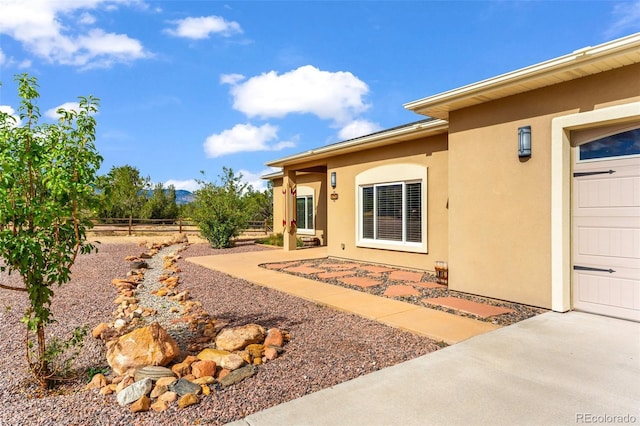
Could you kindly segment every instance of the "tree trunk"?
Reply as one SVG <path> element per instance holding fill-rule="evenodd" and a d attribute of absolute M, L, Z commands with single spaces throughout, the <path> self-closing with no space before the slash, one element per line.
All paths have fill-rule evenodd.
<path fill-rule="evenodd" d="M 37 329 L 37 340 L 38 350 L 37 354 L 38 358 L 36 362 L 36 375 L 41 387 L 43 390 L 50 389 L 53 383 L 50 376 L 48 361 L 46 355 L 45 328 L 43 324 L 38 324 Z"/>

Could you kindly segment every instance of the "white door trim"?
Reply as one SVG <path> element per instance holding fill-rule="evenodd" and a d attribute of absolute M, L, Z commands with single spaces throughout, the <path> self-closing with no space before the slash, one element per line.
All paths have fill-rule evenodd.
<path fill-rule="evenodd" d="M 557 117 L 552 120 L 551 149 L 551 271 L 552 298 L 551 303 L 553 311 L 565 312 L 571 309 L 571 212 L 571 156 L 570 131 L 636 120 L 640 120 L 640 101 L 626 104 L 608 107 L 586 112 Z"/>

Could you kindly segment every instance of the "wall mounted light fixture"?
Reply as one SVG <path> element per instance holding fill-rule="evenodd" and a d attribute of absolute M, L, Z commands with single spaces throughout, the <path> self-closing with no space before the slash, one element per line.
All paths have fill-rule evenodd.
<path fill-rule="evenodd" d="M 331 172 L 330 179 L 330 183 L 332 188 L 335 189 L 337 185 L 337 183 L 336 172 Z"/>
<path fill-rule="evenodd" d="M 531 157 L 531 126 L 526 126 L 518 128 L 518 155 L 520 158 L 527 157 Z"/>

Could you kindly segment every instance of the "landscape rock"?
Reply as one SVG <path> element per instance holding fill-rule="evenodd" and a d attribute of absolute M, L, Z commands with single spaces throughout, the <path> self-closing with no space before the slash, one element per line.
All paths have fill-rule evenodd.
<path fill-rule="evenodd" d="M 196 378 L 200 378 L 206 376 L 214 376 L 216 371 L 216 364 L 214 361 L 207 360 L 195 362 L 191 365 L 191 369 L 192 373 Z"/>
<path fill-rule="evenodd" d="M 94 375 L 91 381 L 85 386 L 85 390 L 95 389 L 99 389 L 105 387 L 108 383 L 106 378 L 103 374 L 99 373 Z"/>
<path fill-rule="evenodd" d="M 208 360 L 213 361 L 219 366 L 224 369 L 234 370 L 241 367 L 245 362 L 240 355 L 227 351 L 216 349 L 207 348 L 201 351 L 197 356 L 200 360 Z"/>
<path fill-rule="evenodd" d="M 232 351 L 244 349 L 247 345 L 257 343 L 263 343 L 265 338 L 265 331 L 263 327 L 257 324 L 246 324 L 248 325 L 230 328 L 226 328 L 220 331 L 216 337 L 215 342 L 217 348 L 223 350 Z"/>
<path fill-rule="evenodd" d="M 148 326 L 142 327 L 120 337 L 114 345 L 110 346 L 107 352 L 107 361 L 109 365 L 116 374 L 122 374 L 129 369 L 143 366 L 154 365 L 164 366 L 168 364 L 180 354 L 180 350 L 175 340 L 156 322 Z"/>
<path fill-rule="evenodd" d="M 174 392 L 181 397 L 188 394 L 195 394 L 200 393 L 201 389 L 200 385 L 192 383 L 188 380 L 181 378 L 169 386 L 169 389 Z"/>
<path fill-rule="evenodd" d="M 271 345 L 275 346 L 282 347 L 284 343 L 284 338 L 283 334 L 281 330 L 277 328 L 272 328 L 267 331 L 267 335 L 264 342 L 264 346 L 267 347 Z"/>
<path fill-rule="evenodd" d="M 159 396 L 157 400 L 163 401 L 169 403 L 176 401 L 178 398 L 178 394 L 172 391 L 167 391 Z"/>
<path fill-rule="evenodd" d="M 174 382 L 178 380 L 174 377 L 163 377 L 156 380 L 156 386 L 158 386 L 163 385 L 168 387 L 169 386 Z"/>
<path fill-rule="evenodd" d="M 139 382 L 135 382 L 129 386 L 125 388 L 117 394 L 117 400 L 120 406 L 124 406 L 132 403 L 138 400 L 143 396 L 147 395 L 152 389 L 153 385 L 151 379 L 147 378 Z"/>
<path fill-rule="evenodd" d="M 168 402 L 161 400 L 157 400 L 149 407 L 153 410 L 157 412 L 162 412 L 168 409 L 170 407 L 169 406 Z"/>
<path fill-rule="evenodd" d="M 131 412 L 136 413 L 149 411 L 149 410 L 151 403 L 150 399 L 145 395 L 142 396 L 142 397 L 133 403 L 130 407 Z"/>
<path fill-rule="evenodd" d="M 178 407 L 182 409 L 187 407 L 198 403 L 199 401 L 196 395 L 192 393 L 190 393 L 181 397 L 178 401 Z"/>
<path fill-rule="evenodd" d="M 268 360 L 273 360 L 277 358 L 278 356 L 278 352 L 275 348 L 271 347 L 269 347 L 265 349 L 264 353 L 264 357 Z"/>
<path fill-rule="evenodd" d="M 164 393 L 168 391 L 168 386 L 164 385 L 156 385 L 151 392 L 151 398 L 157 398 Z"/>
<path fill-rule="evenodd" d="M 175 375 L 171 369 L 165 367 L 159 366 L 146 366 L 136 369 L 134 376 L 135 381 L 139 381 L 145 378 L 150 378 L 155 381 L 163 377 L 175 377 Z"/>
<path fill-rule="evenodd" d="M 105 331 L 109 329 L 109 325 L 103 322 L 99 324 L 92 330 L 92 337 L 96 339 L 100 338 L 103 334 Z"/>
<path fill-rule="evenodd" d="M 251 365 L 247 365 L 231 372 L 222 378 L 219 378 L 218 381 L 223 387 L 227 387 L 234 384 L 238 383 L 247 378 L 251 377 L 256 374 L 258 370 L 255 366 Z"/>

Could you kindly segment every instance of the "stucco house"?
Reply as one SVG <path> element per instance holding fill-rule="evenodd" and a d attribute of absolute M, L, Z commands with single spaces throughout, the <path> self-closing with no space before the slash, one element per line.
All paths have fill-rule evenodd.
<path fill-rule="evenodd" d="M 285 233 L 285 250 L 294 250 L 296 236 L 311 236 L 327 247 L 330 256 L 433 271 L 436 260 L 448 262 L 449 289 L 561 311 L 576 309 L 640 321 L 640 37 L 638 33 L 449 91 L 406 103 L 404 107 L 424 117 L 416 122 L 293 155 L 266 163 L 283 171 L 267 176 L 274 183 L 274 231 Z"/>

